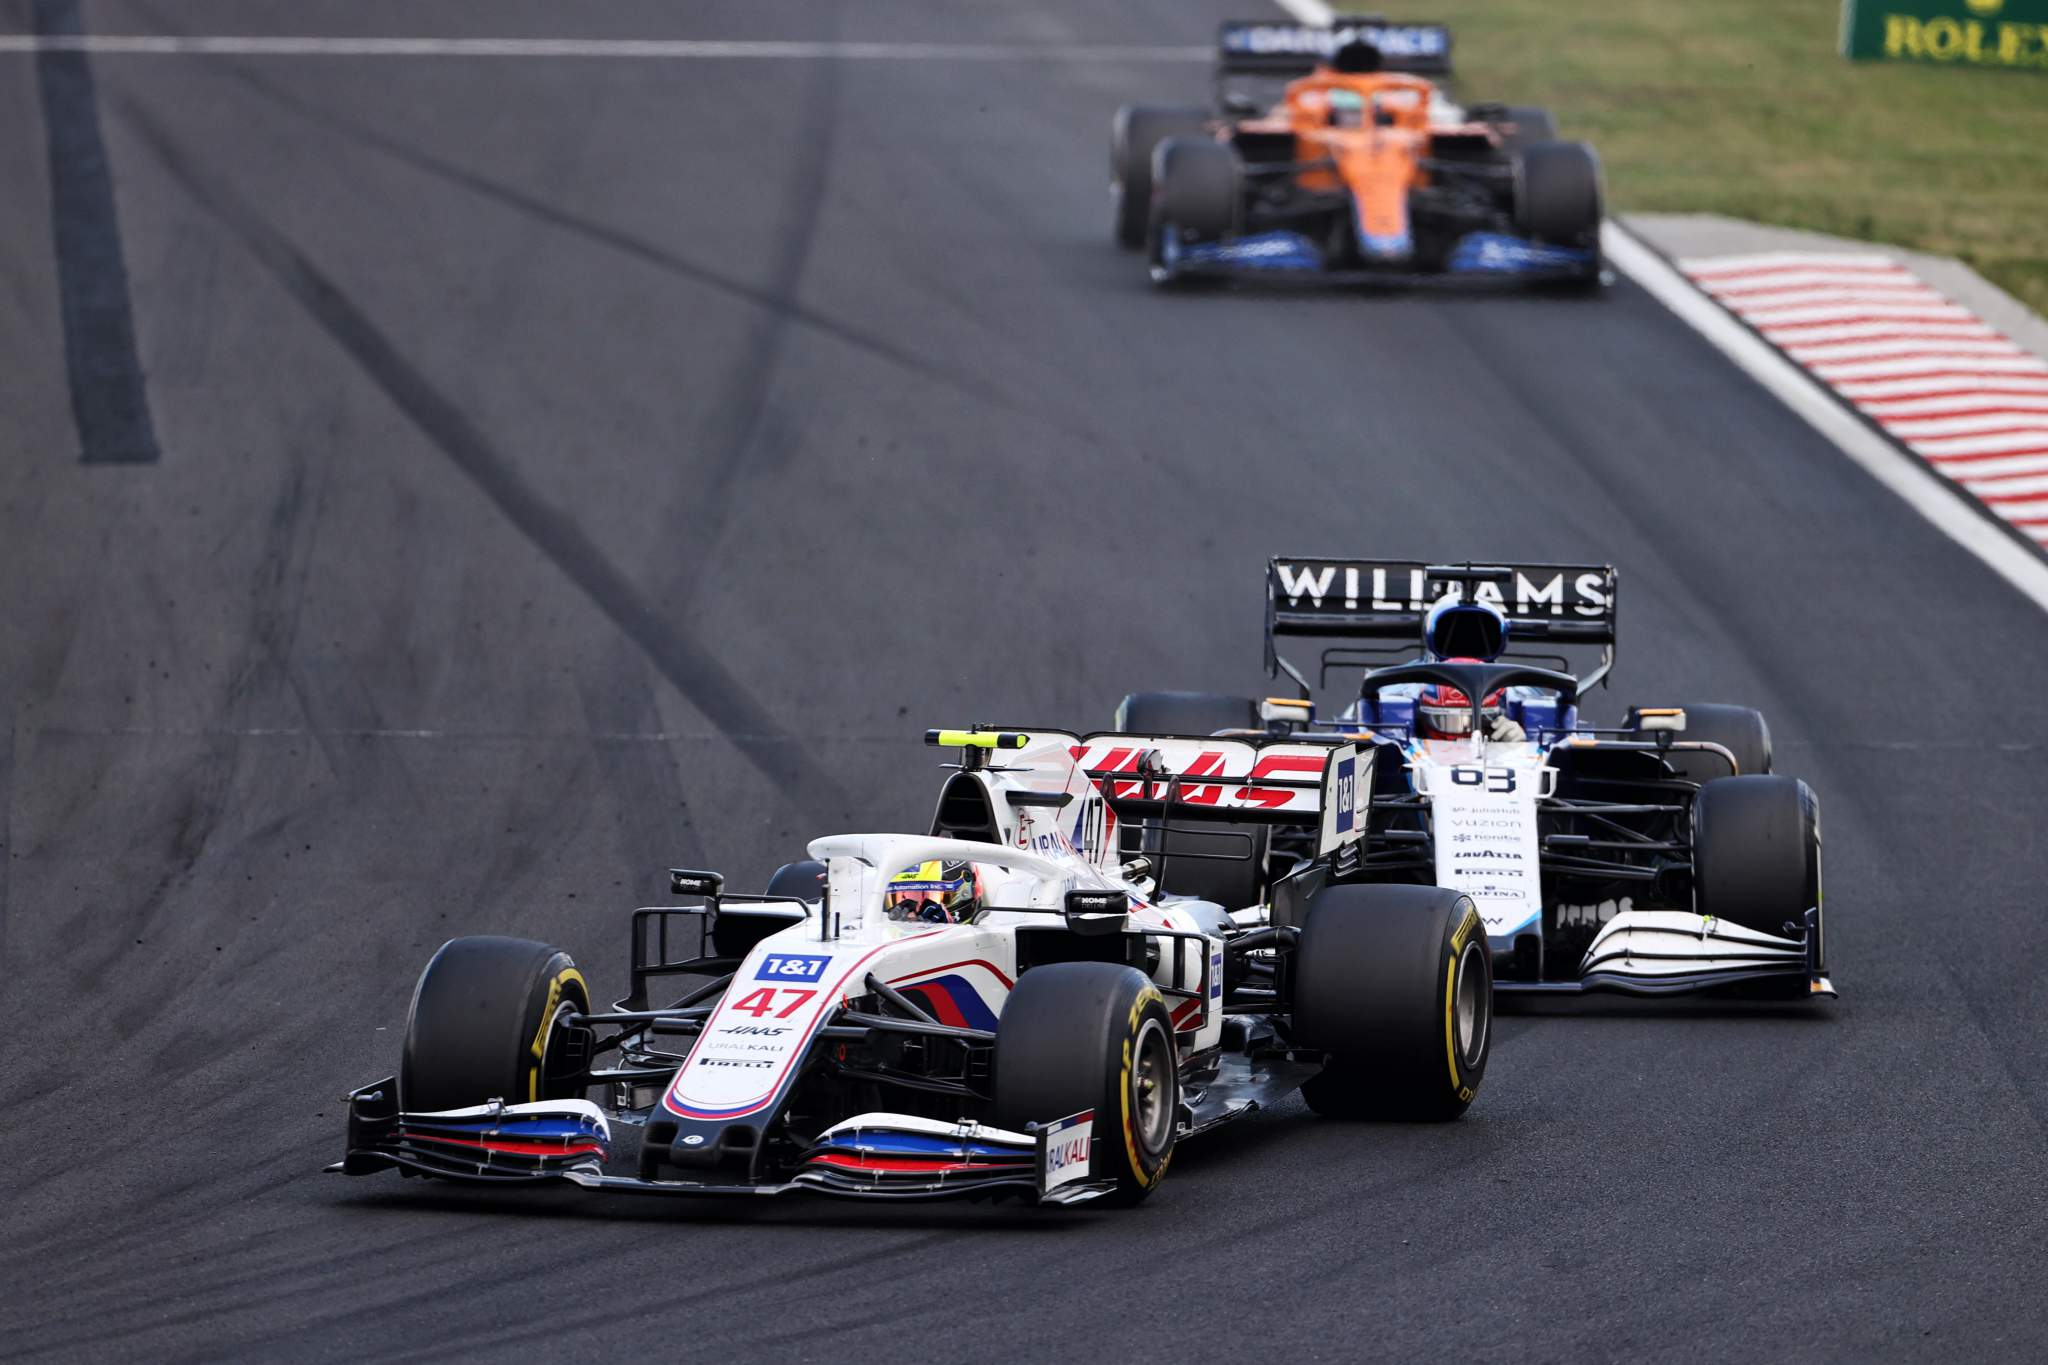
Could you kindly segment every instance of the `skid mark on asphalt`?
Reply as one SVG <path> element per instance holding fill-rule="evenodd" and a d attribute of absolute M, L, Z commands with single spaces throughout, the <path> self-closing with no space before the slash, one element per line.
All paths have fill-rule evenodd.
<path fill-rule="evenodd" d="M 882 337 L 808 307 L 781 289 L 765 289 L 681 256 L 667 246 L 610 225 L 577 216 L 556 205 L 390 137 L 366 125 L 310 103 L 253 72 L 227 64 L 219 70 L 247 88 L 345 140 L 376 151 L 429 176 L 435 177 L 683 280 L 759 307 L 919 376 L 1022 413 L 1024 407 L 970 374 L 958 372 L 919 356 Z"/>
<path fill-rule="evenodd" d="M 129 127 L 194 201 L 225 226 L 397 407 L 548 560 L 556 565 L 642 652 L 676 688 L 727 734 L 746 758 L 803 809 L 844 805 L 837 784 L 749 693 L 706 646 L 662 617 L 568 514 L 542 497 L 489 441 L 470 418 L 416 370 L 380 328 L 287 239 L 221 182 L 198 169 L 140 108 L 124 100 L 116 107 Z"/>
<path fill-rule="evenodd" d="M 37 47 L 38 86 L 47 142 L 53 235 L 67 377 L 73 414 L 86 464 L 154 463 L 160 456 L 137 349 L 130 293 L 108 154 L 104 143 L 90 58 L 79 47 Z M 81 0 L 36 0 L 32 14 L 38 35 L 49 40 L 82 38 Z"/>

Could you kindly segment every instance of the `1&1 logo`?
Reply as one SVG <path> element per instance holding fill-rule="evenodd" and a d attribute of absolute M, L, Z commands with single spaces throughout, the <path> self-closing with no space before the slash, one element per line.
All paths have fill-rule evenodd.
<path fill-rule="evenodd" d="M 759 980 L 817 982 L 831 961 L 829 956 L 770 954 L 763 961 L 755 976 Z"/>

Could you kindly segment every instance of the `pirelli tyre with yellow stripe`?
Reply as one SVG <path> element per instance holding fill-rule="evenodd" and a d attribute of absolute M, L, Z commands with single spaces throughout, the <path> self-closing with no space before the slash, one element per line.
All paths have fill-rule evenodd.
<path fill-rule="evenodd" d="M 815 840 L 758 895 L 728 894 L 718 873 L 672 870 L 673 903 L 634 911 L 627 993 L 604 1009 L 566 952 L 525 938 L 467 937 L 442 945 L 418 977 L 397 1074 L 352 1093 L 342 1174 L 388 1171 L 500 1186 L 564 1181 L 594 1190 L 700 1196 L 807 1192 L 857 1198 L 1017 1198 L 1044 1204 L 1133 1203 L 1157 1191 L 1179 1143 L 1303 1091 L 1313 1109 L 1337 1118 L 1453 1119 L 1471 1103 L 1484 1076 L 1492 1004 L 1486 939 L 1466 897 L 1432 888 L 1361 885 L 1373 752 L 1348 739 L 1176 732 L 1208 724 L 1192 704 L 1146 712 L 1156 731 L 932 731 L 928 741 L 956 753 L 928 834 L 844 834 Z M 1270 850 L 1282 832 L 1298 852 L 1282 862 Z"/>

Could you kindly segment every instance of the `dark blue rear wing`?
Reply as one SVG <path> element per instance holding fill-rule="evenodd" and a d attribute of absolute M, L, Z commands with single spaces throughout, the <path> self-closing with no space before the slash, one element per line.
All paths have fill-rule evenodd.
<path fill-rule="evenodd" d="M 1329 26 L 1250 20 L 1226 21 L 1219 27 L 1217 76 L 1256 75 L 1292 78 L 1309 73 L 1349 42 L 1364 40 L 1380 48 L 1383 70 L 1420 75 L 1448 75 L 1451 71 L 1451 37 L 1447 25 L 1426 23 L 1393 23 L 1376 16 L 1338 17 Z"/>
<path fill-rule="evenodd" d="M 1264 662 L 1270 677 L 1283 671 L 1308 690 L 1308 679 L 1278 653 L 1277 641 L 1284 636 L 1396 643 L 1408 652 L 1421 650 L 1424 621 L 1431 607 L 1448 596 L 1493 604 L 1508 618 L 1508 655 L 1563 662 L 1556 654 L 1530 652 L 1528 645 L 1550 650 L 1565 646 L 1600 647 L 1604 653 L 1598 670 L 1580 676 L 1581 692 L 1605 677 L 1617 635 L 1617 578 L 1613 566 L 1570 564 L 1430 564 L 1426 562 L 1319 557 L 1275 557 L 1268 564 Z M 1323 670 L 1375 661 L 1364 657 L 1388 651 L 1340 651 L 1325 651 Z"/>

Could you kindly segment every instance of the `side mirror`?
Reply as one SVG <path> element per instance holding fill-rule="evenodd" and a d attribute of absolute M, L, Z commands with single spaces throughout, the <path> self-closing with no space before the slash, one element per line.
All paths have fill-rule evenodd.
<path fill-rule="evenodd" d="M 1686 730 L 1686 716 L 1682 708 L 1642 708 L 1637 711 L 1637 727 L 1640 732 L 1651 733 L 1658 732 L 1681 733 Z"/>
<path fill-rule="evenodd" d="M 1069 930 L 1080 936 L 1101 936 L 1122 932 L 1129 912 L 1128 896 L 1122 890 L 1087 890 L 1075 889 L 1066 893 L 1064 904 L 1065 919 Z"/>
<path fill-rule="evenodd" d="M 674 868 L 670 870 L 670 894 L 680 896 L 689 895 L 714 900 L 721 894 L 724 877 L 718 872 Z"/>

